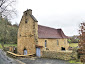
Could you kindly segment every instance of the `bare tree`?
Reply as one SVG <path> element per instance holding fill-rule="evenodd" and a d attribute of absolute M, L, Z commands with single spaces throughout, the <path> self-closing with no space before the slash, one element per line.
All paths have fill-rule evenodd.
<path fill-rule="evenodd" d="M 14 14 L 16 14 L 15 4 L 16 0 L 0 0 L 0 17 L 5 19 L 9 19 L 8 20 L 14 17 Z M 3 37 L 4 35 L 4 43 L 3 41 L 2 46 L 4 49 L 4 44 L 6 41 L 6 31 L 7 23 L 6 21 L 4 28 L 5 31 Z M 2 21 L 3 21 L 3 20 L 2 19 Z"/>
<path fill-rule="evenodd" d="M 16 0 L 0 0 L 0 15 L 1 17 L 9 19 L 13 17 L 14 14 L 16 14 L 15 5 Z"/>

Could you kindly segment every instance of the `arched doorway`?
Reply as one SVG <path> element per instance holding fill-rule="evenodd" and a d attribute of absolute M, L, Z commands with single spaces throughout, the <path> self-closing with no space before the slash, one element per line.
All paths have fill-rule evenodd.
<path fill-rule="evenodd" d="M 28 49 L 24 48 L 24 55 L 27 55 L 27 50 Z"/>

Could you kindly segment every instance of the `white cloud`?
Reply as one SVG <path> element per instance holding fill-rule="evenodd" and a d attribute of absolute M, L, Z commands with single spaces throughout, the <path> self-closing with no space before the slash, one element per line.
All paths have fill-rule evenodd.
<path fill-rule="evenodd" d="M 33 10 L 33 14 L 37 19 L 39 24 L 48 26 L 56 28 L 62 28 L 64 30 L 65 34 L 70 36 L 75 35 L 79 34 L 78 33 L 78 27 L 79 23 L 85 20 L 85 0 L 18 0 L 17 7 L 16 7 L 19 13 L 18 12 L 18 17 L 14 19 L 13 18 L 13 23 L 16 22 L 18 22 L 19 23 L 21 19 L 23 12 L 27 9 L 31 9 Z"/>

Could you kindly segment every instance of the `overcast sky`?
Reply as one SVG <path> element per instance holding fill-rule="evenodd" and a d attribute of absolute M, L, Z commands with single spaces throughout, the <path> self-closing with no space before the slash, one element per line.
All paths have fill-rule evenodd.
<path fill-rule="evenodd" d="M 15 22 L 19 23 L 23 14 L 24 11 L 28 9 L 32 9 L 33 14 L 38 21 L 38 24 L 51 27 L 56 28 L 61 28 L 67 36 L 79 35 L 78 34 L 79 25 L 80 23 L 85 21 L 85 0 L 17 0 L 17 4 L 16 6 L 18 13 L 17 17 L 12 20 L 12 23 L 16 23 Z"/>

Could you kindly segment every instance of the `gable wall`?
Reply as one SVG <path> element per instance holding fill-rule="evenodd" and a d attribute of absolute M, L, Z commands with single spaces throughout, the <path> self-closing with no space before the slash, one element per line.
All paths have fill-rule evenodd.
<path fill-rule="evenodd" d="M 35 36 L 37 36 L 37 32 L 34 30 L 38 30 L 37 27 L 37 22 L 34 22 L 34 21 L 30 16 L 29 14 L 28 17 L 23 16 L 19 26 L 18 33 L 18 37 L 17 50 L 18 54 L 22 54 L 23 56 L 23 52 L 24 48 L 26 48 L 29 55 L 30 54 L 35 54 L 36 50 L 35 52 L 35 47 L 36 41 L 35 40 Z M 28 23 L 25 23 L 25 18 L 28 18 Z M 36 29 L 35 27 L 36 25 Z M 35 33 L 36 33 L 36 34 L 35 35 Z M 20 35 L 21 35 L 21 36 L 20 37 Z"/>

